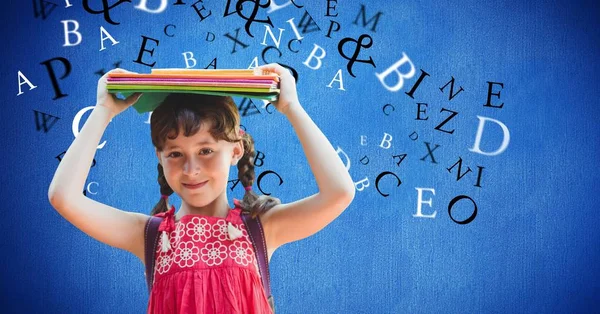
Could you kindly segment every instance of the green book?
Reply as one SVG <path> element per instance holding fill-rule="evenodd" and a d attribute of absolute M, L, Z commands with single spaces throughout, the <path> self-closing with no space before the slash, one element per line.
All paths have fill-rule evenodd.
<path fill-rule="evenodd" d="M 114 89 L 108 88 L 108 92 L 113 93 L 120 93 L 124 96 L 127 97 L 136 92 L 142 92 L 143 94 L 133 106 L 136 111 L 141 114 L 147 112 L 153 111 L 170 93 L 190 93 L 223 96 L 241 97 L 261 99 L 269 101 L 276 101 L 279 94 L 279 90 L 267 93 L 263 92 L 232 92 L 204 90 L 172 90 L 170 86 L 168 89 L 149 89 L 137 88 L 137 85 L 136 88 L 123 90 L 119 89 Z"/>

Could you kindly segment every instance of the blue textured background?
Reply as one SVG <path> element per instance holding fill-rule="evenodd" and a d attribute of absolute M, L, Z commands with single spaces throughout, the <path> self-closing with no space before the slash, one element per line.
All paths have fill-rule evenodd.
<path fill-rule="evenodd" d="M 305 35 L 297 54 L 284 48 L 294 36 L 286 20 L 293 17 L 297 23 L 305 11 L 292 5 L 269 14 L 277 27 L 284 28 L 280 59 L 273 50 L 266 58 L 295 67 L 299 74 L 298 90 L 301 103 L 335 148 L 341 147 L 351 160 L 350 173 L 356 183 L 368 177 L 371 186 L 357 192 L 354 202 L 338 219 L 312 237 L 278 248 L 270 263 L 273 295 L 278 313 L 585 313 L 600 312 L 598 204 L 599 121 L 598 96 L 599 8 L 595 1 L 528 4 L 496 1 L 420 2 L 365 1 L 367 17 L 383 11 L 375 32 L 353 22 L 360 9 L 360 2 L 338 1 L 334 17 L 325 17 L 327 1 L 300 1 L 322 29 Z M 119 60 L 123 69 L 148 73 L 151 68 L 135 63 L 144 35 L 161 41 L 153 56 L 145 53 L 145 62 L 156 62 L 155 68 L 186 67 L 181 53 L 191 50 L 202 69 L 217 57 L 217 68 L 247 68 L 255 56 L 261 56 L 264 25 L 252 24 L 253 39 L 244 34 L 244 20 L 235 14 L 224 18 L 225 1 L 203 1 L 212 15 L 201 23 L 189 0 L 185 6 L 169 6 L 164 13 L 152 14 L 133 8 L 140 2 L 126 3 L 110 12 L 118 26 L 108 24 L 102 16 L 85 13 L 79 0 L 66 10 L 63 2 L 56 0 L 59 5 L 46 19 L 34 18 L 32 1 L 13 1 L 2 6 L 2 130 L 0 139 L 3 151 L 0 173 L 2 209 L 0 313 L 145 313 L 148 298 L 141 264 L 133 255 L 95 241 L 62 218 L 48 203 L 47 192 L 61 153 L 73 142 L 72 121 L 78 110 L 94 105 L 99 69 L 109 70 Z M 140 115 L 131 108 L 112 120 L 101 139 L 108 144 L 97 152 L 86 184 L 94 182 L 89 197 L 124 210 L 148 213 L 160 198 L 156 175 L 156 161 L 149 135 L 148 115 Z M 270 114 L 258 103 L 261 113 L 242 117 L 242 123 L 256 140 L 256 148 L 267 156 L 256 172 L 276 171 L 285 181 L 264 180 L 261 188 L 288 203 L 317 192 L 317 186 L 301 146 L 288 120 L 277 112 Z M 429 73 L 412 99 L 405 95 L 419 73 L 397 93 L 387 91 L 374 76 L 401 58 L 404 51 L 417 68 Z M 496 157 L 472 153 L 479 115 L 500 120 L 510 129 L 508 149 Z M 377 67 L 356 63 L 352 79 L 336 46 L 343 37 L 358 38 L 362 33 L 372 35 L 374 46 L 361 52 L 361 57 L 372 56 Z M 41 62 L 59 56 L 72 62 L 72 74 L 58 83 L 68 96 L 55 101 L 49 76 Z M 475 220 L 465 226 L 454 223 L 448 215 L 447 204 L 457 195 L 469 195 L 479 206 Z M 84 40 L 76 47 L 65 47 L 62 20 L 77 19 Z M 315 71 L 302 64 L 316 44 L 328 51 L 321 68 Z M 500 100 L 492 96 L 493 104 L 505 103 L 502 109 L 485 107 L 488 80 L 504 83 Z M 36 129 L 34 109 L 61 118 L 47 133 Z M 501 142 L 500 127 L 487 124 L 482 149 L 495 150 Z M 425 192 L 423 214 L 438 213 L 434 219 L 412 217 L 417 211 L 417 188 L 435 188 L 435 195 Z M 242 40 L 250 46 L 231 55 L 232 41 L 222 35 L 239 27 Z M 438 89 L 453 76 L 464 91 L 452 100 Z M 455 169 L 447 171 L 460 157 L 473 171 L 457 182 Z M 100 51 L 100 25 L 120 43 Z M 18 96 L 18 70 L 38 87 Z M 375 178 L 383 171 L 393 172 L 403 180 L 398 188 L 393 177 L 384 177 L 379 185 L 386 198 L 375 190 Z M 433 129 L 450 114 L 442 108 L 459 112 L 443 129 L 456 129 L 452 135 Z M 345 91 L 326 87 L 340 68 L 343 72 Z M 473 211 L 466 201 L 455 206 L 455 219 L 464 219 Z M 416 120 L 417 102 L 429 103 L 425 121 Z M 325 38 L 330 18 L 341 24 L 341 31 Z M 424 142 L 431 143 L 437 163 L 420 159 L 428 153 Z M 228 193 L 228 199 L 241 198 L 244 190 L 239 185 Z M 477 166 L 485 167 L 480 188 L 475 186 Z M 386 133 L 393 137 L 391 149 L 379 146 Z M 163 34 L 164 25 L 175 24 L 173 39 Z M 398 166 L 391 156 L 406 153 L 408 157 Z M 214 43 L 205 42 L 207 31 L 217 34 Z M 386 103 L 395 106 L 386 116 L 381 109 Z M 415 142 L 408 137 L 414 131 L 420 135 Z M 150 0 L 148 6 L 157 8 L 159 0 Z M 90 1 L 97 9 L 102 1 Z M 359 161 L 367 155 L 368 165 Z"/>

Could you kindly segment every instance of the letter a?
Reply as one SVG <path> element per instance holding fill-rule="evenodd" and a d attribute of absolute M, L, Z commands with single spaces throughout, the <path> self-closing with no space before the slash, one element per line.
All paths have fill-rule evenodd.
<path fill-rule="evenodd" d="M 38 86 L 34 86 L 21 72 L 22 71 L 18 71 L 18 77 L 19 89 L 19 93 L 16 95 L 18 96 L 22 94 L 23 94 L 21 87 L 24 83 L 25 84 L 29 85 L 30 89 L 31 90 L 37 87 Z M 24 81 L 20 80 L 23 79 Z"/>
<path fill-rule="evenodd" d="M 106 49 L 103 44 L 103 43 L 106 39 L 110 39 L 110 40 L 112 43 L 112 45 L 115 45 L 119 43 L 119 42 L 114 39 L 103 27 L 103 26 L 100 27 L 101 39 L 101 48 L 99 51 L 105 50 Z M 107 35 L 105 36 L 107 37 L 103 37 L 103 34 Z"/>
<path fill-rule="evenodd" d="M 340 69 L 339 69 L 334 77 L 327 87 L 332 88 L 332 85 L 334 81 L 340 82 L 339 83 L 339 89 L 342 90 L 346 91 L 345 90 L 343 86 L 342 70 Z"/>

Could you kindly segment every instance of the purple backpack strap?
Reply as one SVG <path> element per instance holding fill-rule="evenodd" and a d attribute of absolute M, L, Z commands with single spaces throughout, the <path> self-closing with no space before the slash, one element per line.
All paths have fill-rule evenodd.
<path fill-rule="evenodd" d="M 261 274 L 261 278 L 265 292 L 272 310 L 275 312 L 274 306 L 274 302 L 270 287 L 270 279 L 268 263 L 267 250 L 263 229 L 258 215 L 256 218 L 252 219 L 250 213 L 242 212 L 241 216 L 246 226 L 249 236 L 254 247 L 257 260 L 259 266 L 259 270 Z"/>
<path fill-rule="evenodd" d="M 145 268 L 146 266 L 145 274 L 149 293 L 151 292 L 153 283 L 154 275 L 155 257 L 155 253 L 157 245 L 159 233 L 158 230 L 160 224 L 163 218 L 152 216 L 148 220 L 146 224 L 145 231 Z"/>

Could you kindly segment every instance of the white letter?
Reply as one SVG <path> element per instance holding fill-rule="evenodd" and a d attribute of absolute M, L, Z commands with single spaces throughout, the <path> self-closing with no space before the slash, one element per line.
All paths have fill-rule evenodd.
<path fill-rule="evenodd" d="M 473 147 L 468 150 L 485 155 L 492 156 L 497 155 L 501 153 L 505 150 L 509 143 L 510 138 L 510 134 L 508 129 L 501 121 L 490 118 L 480 116 L 476 115 L 480 119 L 476 136 L 475 142 Z M 487 153 L 480 150 L 480 144 L 485 122 L 486 120 L 494 122 L 498 124 L 502 128 L 503 132 L 503 140 L 501 146 L 495 152 Z"/>
<path fill-rule="evenodd" d="M 255 56 L 251 63 L 247 69 L 253 69 L 259 66 L 258 64 L 258 60 Z"/>
<path fill-rule="evenodd" d="M 361 141 L 360 139 L 360 145 L 362 146 L 366 146 L 367 143 L 366 142 L 367 137 L 363 135 L 360 136 Z"/>
<path fill-rule="evenodd" d="M 343 86 L 342 70 L 340 68 L 336 73 L 336 74 L 330 83 L 327 87 L 332 88 L 332 84 L 334 81 L 338 81 L 340 85 L 339 89 L 346 91 L 345 90 Z M 338 77 L 339 75 L 339 79 L 335 79 Z"/>
<path fill-rule="evenodd" d="M 322 64 L 321 59 L 325 57 L 326 53 L 326 51 L 322 48 L 316 44 L 314 44 L 314 47 L 310 54 L 303 64 L 304 64 L 308 67 L 314 70 L 316 70 L 320 68 Z M 317 65 L 315 67 L 311 67 L 309 64 L 310 59 L 312 58 L 315 57 L 317 61 Z M 322 51 L 322 55 L 320 57 L 316 56 L 315 55 L 317 49 L 319 49 Z"/>
<path fill-rule="evenodd" d="M 404 78 L 410 78 L 414 76 L 415 70 L 414 66 L 410 60 L 403 51 L 403 58 L 398 61 L 385 71 L 381 73 L 376 73 L 376 75 L 380 81 L 384 86 L 384 87 L 390 91 L 395 92 L 402 88 L 403 84 Z M 392 72 L 396 72 L 398 76 L 399 80 L 395 86 L 391 87 L 384 82 L 385 77 L 386 77 Z M 404 62 L 408 62 L 410 64 L 411 68 L 410 72 L 404 75 L 397 70 Z"/>
<path fill-rule="evenodd" d="M 71 4 L 70 4 L 69 0 L 65 0 L 66 5 L 65 8 L 71 7 L 73 5 Z"/>
<path fill-rule="evenodd" d="M 195 67 L 197 63 L 194 57 L 193 56 L 193 52 L 189 51 L 187 52 L 182 53 L 184 57 L 186 64 L 186 68 L 191 68 Z M 192 60 L 193 61 L 193 65 L 190 66 L 188 62 L 188 60 Z M 189 58 L 188 58 L 186 54 L 189 54 Z"/>
<path fill-rule="evenodd" d="M 148 120 L 144 123 L 149 124 L 151 123 L 151 116 L 153 111 L 150 111 L 149 113 Z"/>
<path fill-rule="evenodd" d="M 110 39 L 113 44 L 111 45 L 115 45 L 119 43 L 119 42 L 114 39 L 103 27 L 103 26 L 100 27 L 101 37 L 101 47 L 100 51 L 104 50 L 105 48 L 103 44 L 104 40 L 108 39 L 106 38 Z M 101 36 L 106 33 L 106 37 Z"/>
<path fill-rule="evenodd" d="M 83 115 L 86 111 L 93 110 L 95 106 L 91 106 L 81 109 L 75 116 L 72 125 L 72 131 L 75 137 L 77 137 L 79 133 L 79 129 L 78 129 L 80 121 Z M 105 141 L 96 148 L 101 149 L 105 146 L 106 142 L 107 141 Z M 111 119 L 109 122 L 113 121 Z"/>
<path fill-rule="evenodd" d="M 281 5 L 281 6 L 276 3 L 275 4 L 275 0 L 271 0 L 270 2 L 269 9 L 267 12 L 267 14 L 269 14 L 275 11 L 283 8 L 291 4 L 291 1 L 289 1 L 283 5 Z"/>
<path fill-rule="evenodd" d="M 349 172 L 350 168 L 350 160 L 347 154 L 338 146 L 336 152 L 339 156 L 340 152 L 341 152 L 347 161 L 345 167 Z"/>
<path fill-rule="evenodd" d="M 366 178 L 360 181 L 355 183 L 355 185 L 361 184 L 361 185 L 360 189 L 359 187 L 355 188 L 359 191 L 362 191 L 364 188 L 369 186 L 369 182 L 368 178 Z M 365 183 L 366 181 L 366 185 Z"/>
<path fill-rule="evenodd" d="M 24 84 L 28 84 L 31 90 L 37 87 L 38 86 L 34 86 L 21 72 L 22 71 L 18 71 L 18 77 L 19 89 L 19 93 L 16 95 L 18 96 L 22 94 L 23 94 L 21 87 Z M 23 79 L 24 81 L 20 80 Z"/>
<path fill-rule="evenodd" d="M 286 21 L 291 25 L 291 26 L 295 34 L 297 39 L 299 40 L 303 39 L 303 38 L 298 31 L 298 30 L 293 22 L 294 18 L 292 18 Z"/>
<path fill-rule="evenodd" d="M 87 190 L 89 194 L 97 195 L 96 194 L 98 193 L 93 193 L 90 189 L 90 187 L 92 184 L 96 184 L 94 185 L 98 186 L 98 183 L 96 182 L 90 182 L 87 186 Z"/>
<path fill-rule="evenodd" d="M 381 148 L 388 149 L 391 147 L 391 143 L 392 137 L 390 134 L 384 132 L 384 137 L 380 145 Z M 383 143 L 387 143 L 387 145 L 388 146 L 384 147 Z"/>
<path fill-rule="evenodd" d="M 60 22 L 64 24 L 65 39 L 65 43 L 62 47 L 69 46 L 75 46 L 79 44 L 82 40 L 82 36 L 81 35 L 77 30 L 79 26 L 78 22 L 75 20 L 64 20 Z M 75 33 L 78 39 L 76 43 L 72 45 L 69 41 L 69 33 Z M 66 24 L 71 23 L 75 24 L 75 28 L 71 31 L 68 30 L 68 26 Z"/>
<path fill-rule="evenodd" d="M 134 8 L 143 10 L 144 11 L 151 13 L 160 13 L 164 11 L 166 9 L 167 5 L 167 1 L 165 0 L 161 0 L 161 4 L 159 8 L 155 10 L 151 10 L 146 7 L 146 4 L 147 0 L 141 0 L 139 5 L 134 7 Z"/>
<path fill-rule="evenodd" d="M 271 28 L 269 26 L 265 25 L 265 33 L 263 41 L 261 44 L 267 46 L 266 42 L 267 36 L 267 34 L 268 32 L 275 43 L 277 48 L 279 48 L 279 45 L 281 40 L 282 32 L 285 30 L 281 28 L 278 29 L 280 30 L 279 37 L 277 40 L 275 38 Z"/>
<path fill-rule="evenodd" d="M 435 191 L 434 189 L 420 188 L 417 187 L 418 193 L 417 214 L 414 214 L 413 217 L 434 218 L 435 218 L 437 211 L 436 211 L 431 215 L 423 215 L 421 211 L 421 204 L 423 203 L 428 204 L 431 208 L 432 204 L 432 199 L 429 199 L 429 201 L 422 201 L 422 190 L 424 190 L 431 191 L 435 196 Z"/>

